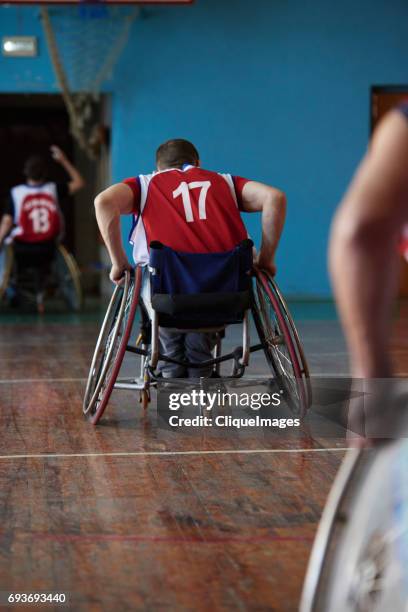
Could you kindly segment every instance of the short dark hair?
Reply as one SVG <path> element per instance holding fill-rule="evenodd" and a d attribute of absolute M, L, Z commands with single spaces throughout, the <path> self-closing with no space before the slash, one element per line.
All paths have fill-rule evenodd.
<path fill-rule="evenodd" d="M 192 143 L 183 139 L 172 139 L 160 145 L 156 153 L 156 161 L 157 165 L 164 169 L 169 168 L 180 168 L 186 163 L 194 165 L 197 165 L 199 158 L 199 153 Z"/>
<path fill-rule="evenodd" d="M 47 166 L 46 162 L 44 158 L 38 155 L 33 155 L 28 158 L 25 163 L 23 171 L 26 179 L 37 181 L 44 181 L 47 176 Z"/>

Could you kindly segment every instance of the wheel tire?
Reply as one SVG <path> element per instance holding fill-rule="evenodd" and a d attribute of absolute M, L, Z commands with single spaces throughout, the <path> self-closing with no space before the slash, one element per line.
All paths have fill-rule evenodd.
<path fill-rule="evenodd" d="M 281 294 L 276 284 L 265 272 L 255 271 L 255 287 L 253 293 L 252 313 L 259 338 L 263 348 L 266 359 L 272 373 L 276 377 L 279 384 L 285 391 L 285 398 L 291 410 L 300 416 L 304 416 L 311 403 L 311 391 L 308 367 L 296 328 Z"/>
<path fill-rule="evenodd" d="M 406 564 L 406 521 L 408 510 L 408 489 L 406 485 L 406 470 L 408 466 L 408 442 L 402 438 L 379 448 L 349 451 L 340 469 L 327 501 L 314 543 L 305 580 L 300 608 L 300 612 L 381 612 L 385 610 L 404 610 L 405 588 L 408 572 Z M 396 563 L 402 568 L 401 582 L 395 580 L 399 573 Z"/>
<path fill-rule="evenodd" d="M 312 389 L 309 369 L 302 344 L 295 324 L 285 300 L 275 280 L 268 275 L 266 275 L 272 290 L 275 293 L 278 305 L 283 317 L 286 321 L 288 329 L 292 337 L 293 343 L 297 352 L 302 376 L 305 386 L 307 397 L 307 409 L 311 406 L 312 400 Z"/>
<path fill-rule="evenodd" d="M 141 283 L 141 268 L 137 266 L 135 276 L 126 271 L 124 286 L 116 286 L 108 307 L 97 342 L 92 361 L 83 402 L 83 411 L 92 424 L 96 425 L 103 413 L 109 400 L 123 360 L 138 305 Z"/>
<path fill-rule="evenodd" d="M 75 312 L 79 312 L 83 306 L 83 295 L 80 280 L 80 271 L 74 258 L 61 243 L 57 248 L 55 264 L 59 290 L 69 309 Z"/>
<path fill-rule="evenodd" d="M 12 245 L 5 245 L 0 252 L 0 303 L 3 298 L 9 285 L 13 267 L 14 260 L 14 256 L 13 249 Z"/>

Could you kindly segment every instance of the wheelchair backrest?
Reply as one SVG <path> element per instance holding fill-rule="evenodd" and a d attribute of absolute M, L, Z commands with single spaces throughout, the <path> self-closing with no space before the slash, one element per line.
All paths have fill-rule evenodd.
<path fill-rule="evenodd" d="M 248 239 L 242 242 L 232 250 L 222 253 L 185 253 L 177 252 L 159 242 L 152 242 L 150 246 L 150 268 L 152 306 L 160 315 L 160 325 L 183 327 L 226 324 L 242 321 L 243 316 L 250 303 L 252 258 L 252 241 Z"/>

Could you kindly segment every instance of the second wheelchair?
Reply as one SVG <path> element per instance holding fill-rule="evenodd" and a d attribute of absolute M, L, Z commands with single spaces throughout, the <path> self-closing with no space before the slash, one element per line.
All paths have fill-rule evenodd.
<path fill-rule="evenodd" d="M 40 314 L 44 312 L 46 298 L 51 297 L 60 297 L 71 311 L 77 312 L 82 308 L 83 298 L 80 280 L 80 272 L 73 256 L 62 244 L 57 244 L 37 257 L 29 252 L 20 252 L 11 243 L 4 246 L 0 254 L 0 302 L 18 305 L 34 306 Z"/>

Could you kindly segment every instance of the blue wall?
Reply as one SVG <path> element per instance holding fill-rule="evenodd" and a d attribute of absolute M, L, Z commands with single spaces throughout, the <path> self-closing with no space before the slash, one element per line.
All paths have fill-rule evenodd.
<path fill-rule="evenodd" d="M 330 292 L 326 269 L 327 236 L 331 217 L 358 160 L 364 151 L 369 133 L 369 89 L 372 84 L 408 84 L 408 3 L 404 0 L 371 0 L 306 3 L 302 0 L 257 0 L 252 4 L 245 0 L 197 0 L 193 7 L 148 8 L 134 26 L 131 39 L 121 59 L 109 88 L 113 93 L 113 118 L 112 159 L 114 180 L 153 169 L 155 147 L 166 138 L 185 137 L 194 141 L 200 151 L 203 165 L 211 169 L 234 173 L 273 184 L 285 190 L 288 197 L 288 218 L 278 257 L 279 281 L 284 291 L 292 295 L 328 296 Z M 55 80 L 40 40 L 40 56 L 34 60 L 0 59 L 0 91 L 55 91 Z M 36 9 L 24 9 L 17 20 L 15 9 L 1 8 L 0 13 L 0 35 L 31 33 L 41 35 Z M 259 238 L 259 218 L 247 215 L 247 224 L 252 235 Z"/>
<path fill-rule="evenodd" d="M 48 55 L 40 18 L 40 14 L 38 8 L 0 6 L 0 37 L 7 36 L 17 36 L 32 35 L 38 38 L 38 55 L 34 58 L 11 58 L 0 55 L 0 92 L 5 93 L 11 92 L 50 93 L 57 93 L 58 91 L 50 60 Z"/>

